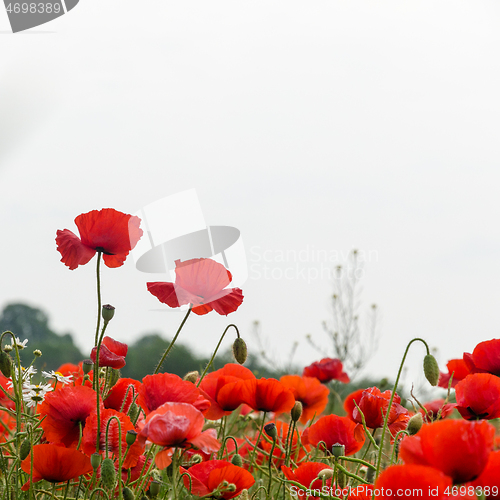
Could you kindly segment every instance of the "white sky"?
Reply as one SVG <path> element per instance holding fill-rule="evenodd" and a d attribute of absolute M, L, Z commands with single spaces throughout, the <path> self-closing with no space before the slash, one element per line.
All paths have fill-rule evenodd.
<path fill-rule="evenodd" d="M 394 377 L 407 341 L 420 335 L 438 350 L 441 365 L 485 340 L 499 336 L 498 318 L 500 262 L 499 204 L 500 68 L 500 7 L 496 1 L 259 1 L 82 1 L 74 10 L 59 19 L 25 33 L 11 35 L 6 13 L 0 9 L 0 223 L 2 228 L 0 305 L 22 300 L 49 312 L 54 330 L 72 332 L 79 347 L 91 350 L 95 325 L 95 261 L 72 272 L 60 263 L 54 240 L 56 229 L 76 229 L 73 221 L 77 214 L 109 206 L 130 214 L 158 198 L 196 187 L 208 224 L 235 226 L 241 230 L 251 267 L 259 255 L 322 251 L 345 254 L 354 247 L 371 254 L 363 280 L 363 304 L 378 303 L 383 317 L 380 349 L 365 373 Z M 241 309 L 226 318 L 214 314 L 190 318 L 180 339 L 200 352 L 210 352 L 227 323 L 236 322 L 254 350 L 249 334 L 253 319 L 261 321 L 263 333 L 278 356 L 285 357 L 295 339 L 301 343 L 297 361 L 306 364 L 320 357 L 303 340 L 306 333 L 325 343 L 320 322 L 327 318 L 331 285 L 327 279 L 266 279 L 250 272 Z M 159 303 L 144 289 L 147 276 L 137 272 L 131 259 L 121 269 L 103 269 L 104 300 L 118 307 L 108 334 L 128 342 L 148 331 L 172 335 L 183 315 L 151 312 Z M 269 264 L 278 276 L 284 268 L 333 266 L 338 263 L 289 261 Z M 424 348 L 416 347 L 408 366 L 417 373 Z"/>

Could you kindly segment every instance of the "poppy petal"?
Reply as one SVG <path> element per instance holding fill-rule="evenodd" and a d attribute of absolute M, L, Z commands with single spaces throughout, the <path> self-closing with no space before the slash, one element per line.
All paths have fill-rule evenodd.
<path fill-rule="evenodd" d="M 96 251 L 83 244 L 80 239 L 71 231 L 67 229 L 63 230 L 58 230 L 56 239 L 57 249 L 62 255 L 61 261 L 72 270 L 76 269 L 79 265 L 83 265 L 89 262 L 95 254 Z"/>

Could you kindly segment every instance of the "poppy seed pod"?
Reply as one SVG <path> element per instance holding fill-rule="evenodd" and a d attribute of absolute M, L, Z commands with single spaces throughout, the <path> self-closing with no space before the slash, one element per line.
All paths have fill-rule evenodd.
<path fill-rule="evenodd" d="M 439 379 L 440 372 L 438 364 L 435 358 L 432 354 L 427 354 L 424 358 L 423 367 L 425 376 L 429 382 L 433 386 L 437 386 Z"/>
<path fill-rule="evenodd" d="M 235 339 L 235 340 L 232 347 L 233 355 L 236 361 L 240 364 L 244 364 L 247 358 L 248 353 L 246 344 L 244 340 L 239 337 Z"/>
<path fill-rule="evenodd" d="M 340 443 L 336 443 L 332 445 L 332 447 L 331 451 L 333 456 L 338 457 L 345 456 L 345 446 Z"/>
<path fill-rule="evenodd" d="M 95 471 L 99 466 L 101 464 L 102 458 L 100 454 L 96 452 L 91 455 L 90 460 L 92 466 Z"/>
<path fill-rule="evenodd" d="M 82 367 L 84 374 L 88 374 L 89 372 L 93 370 L 93 364 L 92 360 L 88 359 L 87 359 L 83 361 L 82 366 Z"/>
<path fill-rule="evenodd" d="M 135 500 L 135 496 L 131 489 L 127 487 L 124 487 L 122 491 L 123 496 L 124 500 Z"/>
<path fill-rule="evenodd" d="M 103 485 L 107 488 L 110 489 L 115 487 L 116 479 L 116 473 L 114 465 L 113 460 L 109 458 L 107 458 L 102 461 L 101 468 L 101 477 Z"/>
<path fill-rule="evenodd" d="M 423 424 L 423 418 L 421 412 L 417 413 L 411 417 L 408 423 L 407 429 L 406 429 L 409 434 L 412 435 L 416 434 L 421 428 Z"/>
<path fill-rule="evenodd" d="M 278 435 L 276 427 L 277 426 L 273 423 L 269 423 L 264 426 L 264 430 L 269 437 L 274 441 L 277 439 L 277 435 Z"/>
<path fill-rule="evenodd" d="M 107 304 L 102 306 L 102 308 L 101 312 L 103 320 L 107 323 L 113 318 L 115 311 L 115 307 L 109 304 Z"/>
<path fill-rule="evenodd" d="M 11 370 L 12 362 L 10 357 L 7 353 L 2 350 L 1 352 L 0 350 L 0 370 L 5 377 L 9 378 L 11 375 Z"/>
<path fill-rule="evenodd" d="M 126 441 L 127 445 L 131 446 L 132 445 L 135 443 L 138 433 L 134 430 L 128 430 L 126 434 Z"/>

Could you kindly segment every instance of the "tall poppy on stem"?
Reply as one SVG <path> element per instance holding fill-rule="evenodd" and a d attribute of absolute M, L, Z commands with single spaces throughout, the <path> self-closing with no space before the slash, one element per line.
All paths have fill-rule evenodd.
<path fill-rule="evenodd" d="M 110 337 L 106 336 L 102 339 L 102 342 L 99 348 L 99 367 L 110 367 L 116 369 L 122 369 L 126 364 L 125 358 L 128 350 L 127 344 L 115 340 Z M 96 356 L 98 347 L 94 347 L 91 352 L 91 360 L 96 363 Z"/>
<path fill-rule="evenodd" d="M 319 361 L 315 362 L 303 369 L 303 376 L 311 377 L 315 377 L 322 383 L 327 383 L 334 379 L 344 383 L 349 383 L 350 379 L 346 372 L 343 371 L 343 364 L 339 359 L 333 358 L 324 358 Z"/>

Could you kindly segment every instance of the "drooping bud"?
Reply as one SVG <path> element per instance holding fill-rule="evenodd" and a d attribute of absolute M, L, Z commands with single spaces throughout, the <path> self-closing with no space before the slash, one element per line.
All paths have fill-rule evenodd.
<path fill-rule="evenodd" d="M 243 466 L 243 460 L 241 455 L 239 454 L 235 454 L 232 458 L 231 463 L 236 466 L 241 467 Z"/>
<path fill-rule="evenodd" d="M 333 477 L 333 469 L 329 468 L 325 468 L 319 472 L 317 477 L 322 480 L 325 479 L 325 480 L 330 478 Z"/>
<path fill-rule="evenodd" d="M 236 485 L 233 483 L 229 483 L 226 488 L 226 491 L 231 492 L 235 492 L 236 490 Z"/>
<path fill-rule="evenodd" d="M 264 426 L 264 430 L 269 437 L 274 441 L 277 439 L 278 434 L 276 426 L 274 423 L 269 423 Z"/>
<path fill-rule="evenodd" d="M 118 369 L 110 368 L 108 372 L 108 387 L 110 388 L 114 386 L 118 381 L 120 378 L 120 372 Z"/>
<path fill-rule="evenodd" d="M 93 370 L 93 365 L 94 367 L 92 360 L 88 359 L 85 359 L 82 364 L 82 367 L 84 374 L 88 374 L 89 372 Z"/>
<path fill-rule="evenodd" d="M 161 485 L 159 481 L 152 481 L 150 485 L 150 490 L 149 488 L 150 493 L 153 498 L 157 496 L 160 490 L 160 487 Z"/>
<path fill-rule="evenodd" d="M 425 376 L 429 382 L 433 386 L 437 386 L 439 379 L 439 367 L 437 362 L 435 358 L 432 354 L 427 354 L 424 358 L 423 367 Z"/>
<path fill-rule="evenodd" d="M 127 445 L 131 446 L 135 443 L 138 433 L 134 430 L 128 430 L 126 434 L 126 441 Z"/>
<path fill-rule="evenodd" d="M 339 468 L 337 471 L 337 480 L 336 484 L 342 489 L 344 489 L 347 484 L 347 478 L 346 474 L 341 470 Z"/>
<path fill-rule="evenodd" d="M 29 454 L 31 450 L 31 443 L 29 439 L 25 439 L 22 443 L 21 445 L 19 454 L 21 461 L 25 459 Z"/>
<path fill-rule="evenodd" d="M 115 309 L 116 308 L 109 304 L 107 304 L 102 306 L 102 316 L 103 320 L 107 323 L 113 318 L 115 310 Z"/>
<path fill-rule="evenodd" d="M 4 376 L 8 378 L 9 377 L 11 376 L 11 371 L 12 361 L 10 357 L 6 352 L 2 351 L 0 351 L 0 370 Z"/>
<path fill-rule="evenodd" d="M 131 489 L 127 487 L 124 487 L 122 491 L 123 497 L 124 500 L 135 500 L 135 496 Z"/>
<path fill-rule="evenodd" d="M 345 447 L 343 444 L 339 443 L 336 443 L 332 445 L 332 450 L 331 448 L 332 455 L 336 457 L 340 457 L 345 456 Z"/>
<path fill-rule="evenodd" d="M 203 462 L 203 458 L 201 454 L 197 453 L 196 453 L 192 455 L 190 462 L 191 465 L 195 465 L 199 463 Z"/>
<path fill-rule="evenodd" d="M 240 364 L 244 364 L 247 358 L 248 350 L 247 352 L 247 347 L 245 341 L 241 338 L 239 337 L 235 339 L 235 340 L 232 347 L 234 357 L 236 361 Z"/>
<path fill-rule="evenodd" d="M 199 372 L 197 371 L 192 371 L 187 373 L 186 373 L 184 377 L 183 378 L 184 381 L 188 381 L 194 383 L 198 380 L 199 376 Z"/>
<path fill-rule="evenodd" d="M 129 416 L 132 422 L 134 423 L 137 418 L 139 414 L 139 408 L 135 402 L 133 402 L 130 407 L 128 413 Z"/>
<path fill-rule="evenodd" d="M 422 413 L 418 412 L 410 418 L 406 430 L 410 435 L 413 435 L 417 433 L 421 428 L 423 424 L 423 420 Z"/>
<path fill-rule="evenodd" d="M 303 410 L 303 406 L 301 402 L 300 401 L 296 401 L 294 406 L 291 411 L 291 418 L 293 422 L 296 422 L 301 418 Z"/>
<path fill-rule="evenodd" d="M 106 458 L 102 461 L 101 468 L 101 477 L 103 485 L 107 488 L 110 489 L 114 488 L 116 483 L 116 473 L 113 461 L 111 458 Z"/>
<path fill-rule="evenodd" d="M 33 355 L 36 357 L 41 357 L 42 355 L 42 354 L 41 350 L 37 349 L 36 349 L 33 351 Z"/>
<path fill-rule="evenodd" d="M 98 468 L 101 463 L 102 459 L 101 455 L 98 453 L 93 453 L 90 458 L 90 461 L 93 468 L 95 470 Z"/>

